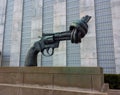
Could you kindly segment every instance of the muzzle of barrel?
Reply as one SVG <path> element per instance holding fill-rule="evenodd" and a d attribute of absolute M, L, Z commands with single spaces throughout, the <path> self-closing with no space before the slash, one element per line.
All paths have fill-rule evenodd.
<path fill-rule="evenodd" d="M 91 18 L 92 17 L 87 15 L 81 18 L 83 19 L 79 20 L 78 20 L 74 22 L 70 25 L 69 29 L 71 32 L 71 42 L 74 43 L 80 43 L 81 42 L 81 38 L 82 38 L 87 34 L 88 30 L 88 25 L 87 24 L 88 22 Z"/>

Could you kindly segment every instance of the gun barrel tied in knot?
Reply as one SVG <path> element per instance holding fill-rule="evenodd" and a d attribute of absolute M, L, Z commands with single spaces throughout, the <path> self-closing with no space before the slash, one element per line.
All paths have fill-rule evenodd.
<path fill-rule="evenodd" d="M 67 31 L 56 33 L 49 33 L 45 34 L 45 33 L 42 34 L 42 38 L 38 41 L 34 43 L 34 44 L 29 50 L 25 60 L 25 66 L 37 66 L 37 55 L 40 51 L 44 56 L 52 56 L 54 53 L 54 49 L 59 47 L 59 43 L 60 41 L 71 40 L 71 43 L 76 43 L 76 44 L 81 42 L 81 39 L 87 34 L 88 30 L 88 26 L 87 24 L 88 22 L 91 18 L 92 17 L 87 15 L 83 17 L 82 16 L 81 20 L 78 20 L 72 23 L 69 28 L 69 31 Z"/>

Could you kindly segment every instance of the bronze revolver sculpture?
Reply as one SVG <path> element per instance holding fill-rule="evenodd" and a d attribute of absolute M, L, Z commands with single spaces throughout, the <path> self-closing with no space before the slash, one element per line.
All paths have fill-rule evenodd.
<path fill-rule="evenodd" d="M 71 26 L 70 24 L 69 31 L 62 32 L 56 33 L 52 33 L 44 34 L 43 32 L 42 37 L 39 41 L 38 41 L 34 43 L 34 44 L 29 50 L 25 60 L 25 66 L 37 66 L 37 55 L 40 51 L 44 56 L 52 56 L 54 53 L 54 49 L 59 47 L 59 42 L 62 41 L 67 40 L 71 40 L 71 43 L 76 43 L 76 44 L 81 42 L 81 38 L 82 38 L 86 35 L 88 30 L 88 26 L 87 24 L 91 17 L 92 16 L 85 15 L 87 16 L 82 17 L 81 20 L 79 20 L 75 22 L 71 23 L 73 24 Z"/>

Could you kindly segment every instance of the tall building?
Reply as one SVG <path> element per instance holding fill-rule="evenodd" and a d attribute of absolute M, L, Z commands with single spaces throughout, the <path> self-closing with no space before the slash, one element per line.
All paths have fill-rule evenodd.
<path fill-rule="evenodd" d="M 0 50 L 1 54 L 0 56 L 1 62 L 0 66 L 24 66 L 24 63 L 27 52 L 34 42 L 40 40 L 40 36 L 44 33 L 55 33 L 64 31 L 69 30 L 69 27 L 72 22 L 79 19 L 84 15 L 88 15 L 92 16 L 92 18 L 89 23 L 88 22 L 89 28 L 88 33 L 85 38 L 82 39 L 82 43 L 78 44 L 71 44 L 71 42 L 70 41 L 66 41 L 60 42 L 59 48 L 55 50 L 54 55 L 50 57 L 46 57 L 42 55 L 39 52 L 38 56 L 38 66 L 78 66 L 83 66 L 94 67 L 98 66 L 103 67 L 104 71 L 104 73 L 120 73 L 120 45 L 119 41 L 120 37 L 120 26 L 119 28 L 120 22 L 120 5 L 119 7 L 120 1 L 118 0 L 0 0 Z"/>

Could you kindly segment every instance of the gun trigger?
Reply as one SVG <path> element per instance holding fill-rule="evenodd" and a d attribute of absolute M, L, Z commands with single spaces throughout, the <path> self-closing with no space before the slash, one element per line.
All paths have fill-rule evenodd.
<path fill-rule="evenodd" d="M 52 48 L 52 52 L 51 55 L 55 54 L 54 53 L 54 48 Z"/>
<path fill-rule="evenodd" d="M 49 50 L 50 48 L 45 49 L 47 50 L 47 54 L 50 55 Z"/>
<path fill-rule="evenodd" d="M 44 49 L 42 52 L 43 55 L 47 57 L 51 56 L 49 54 L 48 56 L 47 50 L 48 49 Z"/>

